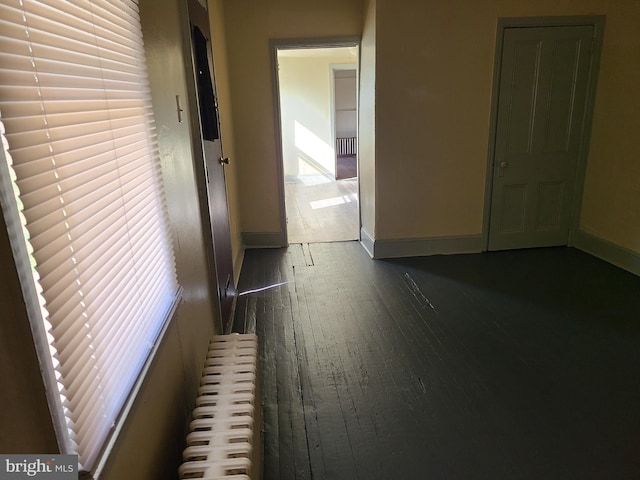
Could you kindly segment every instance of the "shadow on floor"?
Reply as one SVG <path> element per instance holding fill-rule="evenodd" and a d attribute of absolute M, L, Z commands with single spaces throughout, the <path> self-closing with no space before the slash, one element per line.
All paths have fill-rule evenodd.
<path fill-rule="evenodd" d="M 564 248 L 372 261 L 357 242 L 294 245 L 285 250 L 247 250 L 239 290 L 271 287 L 239 297 L 235 329 L 254 329 L 259 335 L 264 417 L 264 479 L 372 479 L 427 478 L 431 480 L 469 479 L 580 480 L 640 478 L 639 450 L 640 440 L 640 327 L 640 278 L 576 250 Z"/>

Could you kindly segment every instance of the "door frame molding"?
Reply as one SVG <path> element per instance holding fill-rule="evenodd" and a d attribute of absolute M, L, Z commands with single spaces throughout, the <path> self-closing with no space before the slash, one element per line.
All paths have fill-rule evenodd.
<path fill-rule="evenodd" d="M 280 223 L 282 244 L 283 248 L 289 245 L 288 236 L 285 197 L 284 164 L 282 140 L 279 75 L 278 71 L 278 50 L 327 48 L 350 47 L 356 47 L 360 48 L 361 38 L 357 36 L 337 37 L 297 38 L 287 39 L 270 39 L 269 43 L 271 62 L 274 108 L 274 124 L 278 178 L 278 189 L 280 212 Z"/>
<path fill-rule="evenodd" d="M 498 18 L 497 26 L 490 113 L 490 121 L 483 220 L 483 251 L 487 251 L 489 242 L 489 226 L 491 205 L 493 193 L 493 177 L 498 106 L 498 98 L 500 90 L 500 73 L 502 66 L 502 58 L 505 29 L 512 28 L 569 26 L 592 26 L 594 30 L 592 55 L 590 64 L 584 115 L 582 119 L 581 135 L 576 172 L 575 186 L 572 204 L 567 245 L 572 246 L 574 236 L 578 230 L 581 209 L 593 116 L 596 96 L 596 90 L 606 16 L 602 15 L 588 16 L 508 17 Z"/>
<path fill-rule="evenodd" d="M 182 116 L 182 121 L 188 121 L 191 138 L 193 161 L 197 186 L 201 220 L 203 227 L 203 242 L 206 255 L 210 297 L 212 301 L 212 311 L 215 321 L 215 328 L 223 334 L 223 326 L 222 309 L 217 271 L 216 255 L 207 186 L 207 171 L 204 141 L 200 115 L 195 56 L 193 37 L 193 26 L 200 26 L 203 34 L 207 34 L 208 56 L 210 72 L 214 90 L 216 86 L 215 81 L 213 57 L 213 48 L 208 10 L 204 8 L 199 0 L 188 0 L 183 4 L 184 12 L 183 50 L 185 59 L 186 83 L 185 102 L 187 106 L 187 116 Z M 204 10 L 207 15 L 201 15 Z"/>

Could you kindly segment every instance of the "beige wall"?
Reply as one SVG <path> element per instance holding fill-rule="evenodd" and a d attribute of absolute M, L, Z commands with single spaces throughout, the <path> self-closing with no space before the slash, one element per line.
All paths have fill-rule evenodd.
<path fill-rule="evenodd" d="M 490 98 L 496 15 L 488 2 L 470 0 L 407 2 L 413 8 L 398 8 L 397 4 L 386 0 L 377 0 L 376 127 L 376 240 L 479 234 L 482 226 Z"/>
<path fill-rule="evenodd" d="M 58 447 L 46 397 L 26 309 L 23 299 L 17 271 L 9 241 L 4 216 L 0 210 L 0 376 L 2 383 L 0 398 L 0 451 L 4 454 L 19 454 L 58 453 Z M 4 156 L 0 154 L 0 161 L 4 161 Z"/>
<path fill-rule="evenodd" d="M 354 63 L 354 70 L 335 71 L 334 89 L 335 95 L 335 134 L 336 138 L 357 137 L 357 95 L 358 97 L 357 74 Z"/>
<path fill-rule="evenodd" d="M 620 246 L 640 252 L 640 147 L 633 140 L 633 133 L 640 128 L 640 94 L 635 86 L 640 78 L 640 66 L 636 60 L 640 46 L 640 4 L 636 1 L 554 1 L 459 0 L 451 2 L 404 2 L 412 8 L 398 8 L 397 2 L 378 1 L 377 63 L 376 70 L 377 188 L 376 239 L 432 237 L 481 234 L 482 225 L 496 26 L 498 17 L 580 15 L 607 15 L 590 153 L 588 161 L 581 227 L 586 231 Z"/>
<path fill-rule="evenodd" d="M 637 136 L 640 131 L 640 40 L 640 2 L 633 0 L 606 1 L 607 13 L 605 33 L 593 126 L 592 139 L 586 177 L 581 222 L 581 227 L 585 232 L 635 252 L 640 252 L 640 143 Z"/>
<path fill-rule="evenodd" d="M 331 65 L 344 64 L 356 64 L 356 50 L 348 48 L 337 49 L 314 51 L 296 50 L 294 55 L 291 51 L 285 51 L 279 57 L 279 76 L 281 123 L 284 172 L 285 177 L 301 175 L 311 175 L 326 174 L 335 178 L 335 149 L 333 145 L 333 120 L 331 94 Z"/>
<path fill-rule="evenodd" d="M 280 232 L 281 213 L 280 208 L 278 167 L 277 163 L 273 85 L 269 41 L 275 38 L 308 38 L 328 36 L 352 36 L 361 34 L 361 0 L 330 0 L 319 2 L 312 0 L 229 0 L 224 2 L 226 36 L 233 111 L 234 130 L 237 139 L 236 150 L 242 231 L 252 233 L 267 233 Z"/>
<path fill-rule="evenodd" d="M 353 22 L 362 17 L 363 45 L 361 56 L 361 110 L 360 121 L 361 212 L 363 228 L 378 240 L 482 236 L 497 18 L 522 16 L 607 15 L 607 20 L 580 226 L 584 231 L 636 252 L 640 251 L 640 213 L 637 145 L 631 140 L 640 123 L 636 84 L 640 73 L 636 59 L 639 39 L 640 7 L 636 0 L 539 0 L 454 0 L 450 2 L 406 0 L 400 3 L 388 0 L 364 1 L 361 13 L 356 2 L 315 5 L 310 2 L 254 2 L 230 0 L 224 4 L 229 12 L 227 27 L 236 132 L 243 145 L 238 154 L 243 163 L 240 174 L 241 212 L 244 231 L 275 231 L 280 227 L 268 38 L 303 37 L 358 33 Z M 339 10 L 351 12 L 338 23 L 329 21 Z"/>
<path fill-rule="evenodd" d="M 378 146 L 377 157 L 378 199 L 376 239 L 478 235 L 482 233 L 491 94 L 497 17 L 502 16 L 557 15 L 566 13 L 583 14 L 592 11 L 591 6 L 582 1 L 580 8 L 563 6 L 563 2 L 512 2 L 458 0 L 451 2 L 407 2 L 413 8 L 398 8 L 394 2 L 378 1 L 378 17 L 377 114 Z"/>

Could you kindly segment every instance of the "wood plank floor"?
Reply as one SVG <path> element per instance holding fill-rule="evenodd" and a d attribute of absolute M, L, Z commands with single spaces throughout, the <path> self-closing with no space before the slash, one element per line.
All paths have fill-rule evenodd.
<path fill-rule="evenodd" d="M 336 181 L 329 180 L 323 176 L 304 176 L 300 181 L 285 183 L 285 188 L 288 238 L 290 243 L 307 243 L 330 242 L 359 239 L 358 187 L 357 179 L 352 179 Z"/>
<path fill-rule="evenodd" d="M 240 291 L 260 290 L 239 296 L 234 327 L 235 331 L 255 331 L 259 334 L 264 418 L 264 480 L 309 479 L 422 479 L 439 480 L 516 479 L 539 480 L 640 479 L 640 279 L 579 251 L 564 248 L 372 261 L 357 242 L 293 245 L 287 249 L 247 251 L 240 282 Z"/>

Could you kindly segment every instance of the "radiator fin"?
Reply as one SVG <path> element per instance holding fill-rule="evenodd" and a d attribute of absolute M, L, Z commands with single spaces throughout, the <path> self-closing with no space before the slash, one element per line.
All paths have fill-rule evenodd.
<path fill-rule="evenodd" d="M 337 156 L 352 156 L 357 154 L 357 137 L 338 137 L 336 140 L 336 152 Z"/>
<path fill-rule="evenodd" d="M 256 462 L 259 438 L 259 427 L 257 420 L 260 406 L 256 407 L 257 391 L 257 336 L 248 334 L 232 334 L 213 337 L 210 342 L 201 379 L 200 386 L 190 425 L 190 432 L 187 436 L 187 446 L 183 453 L 183 463 L 179 469 L 180 479 L 199 478 L 213 480 L 257 480 L 258 466 Z"/>

